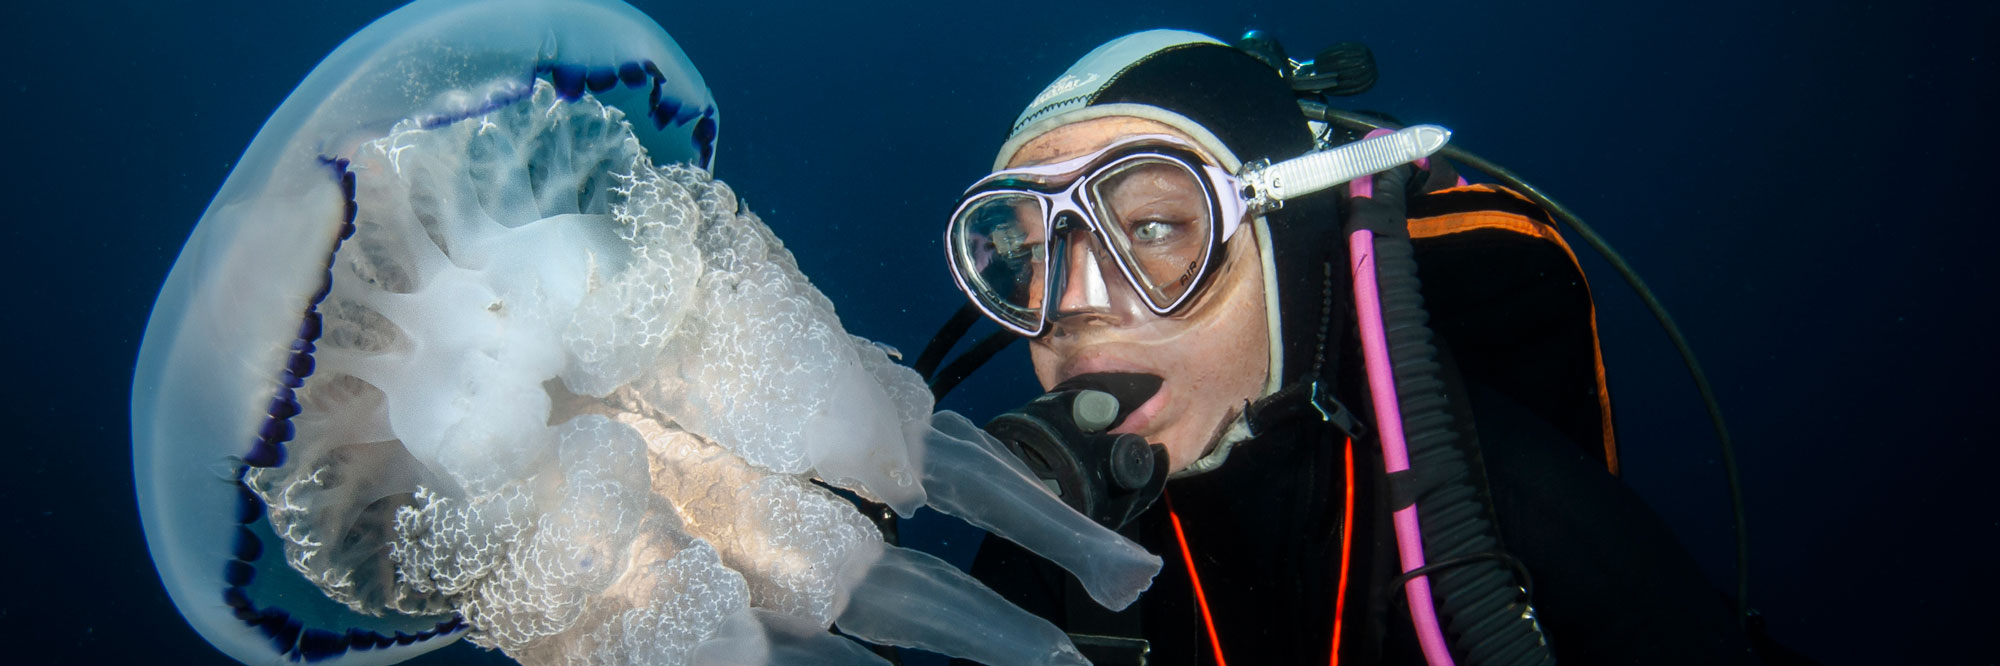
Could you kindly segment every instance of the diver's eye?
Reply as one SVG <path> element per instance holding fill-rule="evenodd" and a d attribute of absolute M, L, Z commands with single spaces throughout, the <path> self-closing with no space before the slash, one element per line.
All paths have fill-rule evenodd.
<path fill-rule="evenodd" d="M 1158 220 L 1147 220 L 1135 225 L 1131 233 L 1133 238 L 1138 241 L 1150 243 L 1155 243 L 1163 241 L 1173 235 L 1176 230 L 1173 224 Z"/>

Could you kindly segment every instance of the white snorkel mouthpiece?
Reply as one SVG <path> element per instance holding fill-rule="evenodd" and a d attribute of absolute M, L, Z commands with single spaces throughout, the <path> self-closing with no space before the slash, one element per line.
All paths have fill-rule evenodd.
<path fill-rule="evenodd" d="M 1451 131 L 1438 125 L 1415 125 L 1384 135 L 1309 154 L 1274 164 L 1253 164 L 1239 177 L 1246 187 L 1246 198 L 1254 210 L 1265 211 L 1280 209 L 1286 200 L 1314 193 L 1345 182 L 1371 175 L 1426 158 L 1442 149 L 1450 139 Z"/>

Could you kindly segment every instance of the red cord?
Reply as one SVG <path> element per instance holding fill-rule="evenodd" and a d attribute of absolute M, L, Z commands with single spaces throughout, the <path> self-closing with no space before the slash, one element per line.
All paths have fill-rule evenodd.
<path fill-rule="evenodd" d="M 1342 624 L 1347 593 L 1352 539 L 1352 525 L 1354 509 L 1355 489 L 1353 447 L 1351 438 L 1344 438 L 1345 484 L 1344 518 L 1341 524 L 1342 538 L 1339 576 L 1333 625 L 1332 648 L 1329 665 L 1338 666 L 1340 659 L 1340 650 L 1342 635 Z"/>
<path fill-rule="evenodd" d="M 1329 664 L 1338 666 L 1344 613 L 1350 570 L 1355 489 L 1353 447 L 1352 439 L 1344 439 L 1345 496 L 1342 529 L 1340 566 L 1333 626 L 1332 649 Z M 1207 600 L 1180 519 L 1169 494 L 1163 493 L 1170 519 L 1214 654 L 1217 666 L 1227 666 Z"/>
<path fill-rule="evenodd" d="M 1217 666 L 1227 666 L 1203 588 L 1196 570 L 1189 546 L 1184 534 L 1180 518 L 1174 509 L 1170 495 L 1162 493 L 1166 502 L 1170 519 L 1195 595 L 1214 653 Z"/>

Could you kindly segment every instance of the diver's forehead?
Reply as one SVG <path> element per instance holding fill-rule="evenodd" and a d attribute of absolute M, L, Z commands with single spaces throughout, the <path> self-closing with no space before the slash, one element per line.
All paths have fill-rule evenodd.
<path fill-rule="evenodd" d="M 1167 135 L 1180 139 L 1190 145 L 1198 145 L 1192 137 L 1168 124 L 1153 120 L 1129 116 L 1106 116 L 1058 126 L 1026 142 L 1015 154 L 1005 167 L 1009 169 L 1057 163 L 1088 155 L 1127 138 L 1143 135 Z M 1213 159 L 1206 151 L 1201 151 L 1204 158 Z"/>

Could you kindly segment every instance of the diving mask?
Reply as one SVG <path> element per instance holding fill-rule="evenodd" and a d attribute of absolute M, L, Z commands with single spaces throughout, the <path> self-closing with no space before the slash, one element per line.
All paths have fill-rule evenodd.
<path fill-rule="evenodd" d="M 1068 275 L 1069 253 L 1103 251 L 1151 312 L 1165 317 L 1189 304 L 1219 267 L 1222 247 L 1249 218 L 1281 207 L 1284 201 L 1427 157 L 1443 147 L 1450 132 L 1438 126 L 1422 125 L 1277 163 L 1248 165 L 1239 176 L 1212 164 L 1188 141 L 1165 134 L 1137 135 L 1082 157 L 1052 164 L 1002 170 L 983 178 L 965 192 L 946 229 L 946 248 L 955 282 L 988 317 L 1021 336 L 1034 337 L 1047 331 L 1046 306 L 1062 296 Z M 1086 261 L 1085 280 L 1100 280 L 1093 261 Z M 1102 283 L 1083 285 L 1085 293 L 1102 293 Z"/>

